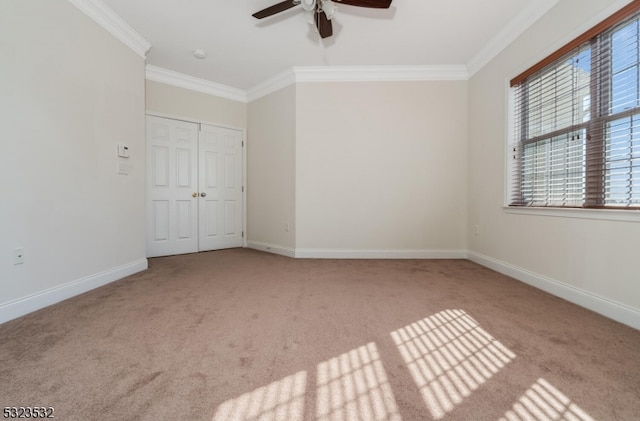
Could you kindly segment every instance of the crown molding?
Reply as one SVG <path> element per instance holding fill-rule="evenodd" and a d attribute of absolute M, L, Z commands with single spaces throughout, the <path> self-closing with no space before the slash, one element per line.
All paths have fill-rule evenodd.
<path fill-rule="evenodd" d="M 231 87 L 203 79 L 194 77 L 155 66 L 150 65 L 146 65 L 146 79 L 190 90 L 220 97 L 235 101 L 247 103 L 247 93 L 243 90 Z"/>
<path fill-rule="evenodd" d="M 473 58 L 469 62 L 467 66 L 469 70 L 469 77 L 471 77 L 480 70 L 501 52 L 506 48 L 539 19 L 555 6 L 561 0 L 539 0 L 526 8 L 495 37 Z M 623 7 L 635 0 L 616 0 L 588 21 L 581 25 L 555 44 L 546 49 L 544 53 L 539 56 L 532 57 L 530 65 L 523 66 L 526 68 L 553 52 L 565 44 L 608 17 Z"/>
<path fill-rule="evenodd" d="M 512 73 L 516 75 L 553 53 L 560 48 L 573 40 L 582 34 L 609 17 L 633 1 L 639 1 L 637 0 L 618 0 L 612 2 L 610 5 L 594 15 L 589 19 L 569 32 L 563 38 L 558 38 L 556 42 L 548 45 L 547 47 L 536 54 L 531 54 L 528 58 L 528 60 L 520 64 Z"/>
<path fill-rule="evenodd" d="M 246 91 L 147 64 L 145 79 L 245 103 L 253 101 L 295 83 L 306 82 L 356 82 L 379 81 L 432 81 L 455 80 L 468 80 L 468 74 L 466 66 L 344 66 L 292 67 L 258 84 Z"/>
<path fill-rule="evenodd" d="M 486 45 L 467 63 L 470 78 L 493 59 L 519 36 L 525 31 L 560 1 L 558 0 L 537 0 L 536 2 L 532 2 L 526 7 L 511 21 Z"/>
<path fill-rule="evenodd" d="M 443 80 L 468 80 L 468 72 L 466 66 L 460 65 L 416 65 L 398 66 L 390 65 L 388 66 L 310 66 L 293 68 L 296 78 L 296 82 L 355 82 L 378 81 L 420 81 Z"/>
<path fill-rule="evenodd" d="M 119 16 L 100 0 L 67 0 L 118 39 L 144 59 L 152 45 L 138 33 Z"/>
<path fill-rule="evenodd" d="M 296 77 L 293 67 L 286 70 L 271 78 L 266 80 L 251 88 L 247 92 L 247 100 L 250 102 L 272 93 L 296 82 Z"/>
<path fill-rule="evenodd" d="M 253 87 L 247 91 L 247 101 L 252 101 L 281 89 L 291 84 L 305 82 L 342 82 L 393 81 L 419 81 L 442 80 L 468 80 L 468 72 L 465 66 L 430 66 L 409 65 L 405 66 L 295 66 Z"/>

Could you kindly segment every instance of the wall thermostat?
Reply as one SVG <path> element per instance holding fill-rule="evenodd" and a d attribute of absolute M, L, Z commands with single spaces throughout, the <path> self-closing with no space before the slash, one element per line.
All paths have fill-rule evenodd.
<path fill-rule="evenodd" d="M 122 144 L 118 144 L 118 156 L 121 157 L 125 158 L 129 158 L 129 151 L 128 147 Z"/>

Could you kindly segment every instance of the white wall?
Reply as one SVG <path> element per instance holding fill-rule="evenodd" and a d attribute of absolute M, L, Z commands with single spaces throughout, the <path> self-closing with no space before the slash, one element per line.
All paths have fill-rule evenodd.
<path fill-rule="evenodd" d="M 249 122 L 247 138 L 248 184 L 248 242 L 251 247 L 286 255 L 293 256 L 295 247 L 296 220 L 295 197 L 296 99 L 296 85 L 289 86 L 251 102 L 248 108 Z M 285 224 L 289 224 L 289 231 L 285 231 Z"/>
<path fill-rule="evenodd" d="M 466 249 L 467 167 L 467 81 L 421 81 L 417 82 L 348 82 L 302 83 L 297 84 L 296 169 L 296 213 L 297 219 L 296 246 L 301 256 L 318 254 L 359 257 L 463 257 Z"/>
<path fill-rule="evenodd" d="M 146 80 L 146 111 L 151 114 L 157 113 L 164 116 L 187 119 L 196 122 L 209 123 L 232 128 L 245 129 L 247 125 L 247 104 L 211 95 L 153 81 Z"/>
<path fill-rule="evenodd" d="M 640 218 L 635 217 L 635 222 L 616 221 L 570 217 L 581 212 L 567 212 L 565 217 L 509 213 L 504 210 L 505 161 L 507 118 L 506 99 L 508 80 L 584 31 L 614 11 L 611 0 L 563 0 L 522 35 L 469 81 L 469 227 L 478 226 L 480 231 L 478 236 L 471 234 L 469 238 L 469 249 L 471 258 L 631 325 L 640 327 Z M 620 8 L 625 2 L 617 1 L 614 6 Z"/>
<path fill-rule="evenodd" d="M 144 178 L 145 174 L 144 141 L 144 60 L 65 0 L 5 0 L 0 3 L 0 126 L 3 130 L 0 166 L 0 322 L 137 271 L 146 268 L 145 247 Z M 116 175 L 117 143 L 127 144 L 131 152 L 129 176 Z M 25 248 L 25 264 L 13 265 L 13 249 L 20 246 Z"/>

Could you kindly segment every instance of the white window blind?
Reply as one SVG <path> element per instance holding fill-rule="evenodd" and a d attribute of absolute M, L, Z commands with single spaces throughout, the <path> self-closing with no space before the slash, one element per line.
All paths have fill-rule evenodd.
<path fill-rule="evenodd" d="M 619 12 L 512 81 L 515 96 L 514 117 L 514 136 L 509 150 L 512 161 L 513 188 L 510 194 L 510 206 L 535 206 L 606 208 L 640 208 L 640 1 L 634 1 Z"/>

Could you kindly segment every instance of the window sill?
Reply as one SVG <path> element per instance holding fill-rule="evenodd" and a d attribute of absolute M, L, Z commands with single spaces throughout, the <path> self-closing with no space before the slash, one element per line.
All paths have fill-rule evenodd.
<path fill-rule="evenodd" d="M 537 207 L 515 207 L 503 206 L 505 213 L 512 214 L 540 216 L 570 218 L 598 220 L 620 221 L 631 222 L 640 222 L 640 210 L 620 210 L 598 209 L 555 208 Z"/>

